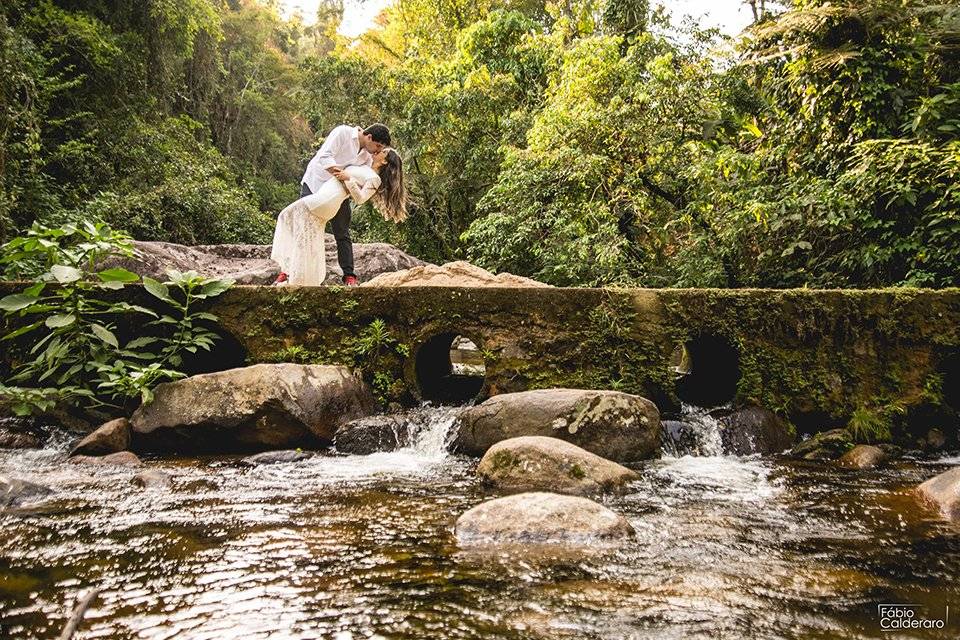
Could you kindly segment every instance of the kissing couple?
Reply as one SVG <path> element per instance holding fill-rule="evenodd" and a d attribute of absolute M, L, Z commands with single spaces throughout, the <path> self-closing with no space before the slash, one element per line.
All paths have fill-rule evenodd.
<path fill-rule="evenodd" d="M 354 287 L 359 283 L 355 274 L 350 226 L 353 202 L 358 205 L 370 200 L 385 219 L 397 223 L 406 219 L 408 199 L 404 181 L 401 157 L 391 146 L 390 130 L 384 124 L 373 124 L 364 129 L 347 125 L 340 125 L 331 131 L 316 154 L 310 161 L 301 182 L 301 197 L 283 210 L 278 218 L 270 257 L 280 265 L 281 271 L 273 285 L 295 285 L 320 286 L 326 277 L 324 226 L 329 220 L 337 247 L 338 262 L 343 274 L 343 284 Z"/>

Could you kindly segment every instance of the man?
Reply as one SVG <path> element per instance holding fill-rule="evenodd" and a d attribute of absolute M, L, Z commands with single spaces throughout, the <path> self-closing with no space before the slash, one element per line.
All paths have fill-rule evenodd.
<path fill-rule="evenodd" d="M 301 182 L 301 197 L 317 192 L 324 182 L 331 179 L 341 179 L 341 172 L 344 167 L 351 165 L 371 165 L 372 156 L 391 144 L 390 130 L 384 124 L 373 124 L 364 129 L 347 125 L 341 125 L 333 129 L 324 141 L 320 149 L 309 163 Z M 357 278 L 354 272 L 352 241 L 349 230 L 352 214 L 351 198 L 346 198 L 335 216 L 330 222 L 331 231 L 336 239 L 338 262 L 343 274 L 343 283 L 348 286 L 357 286 Z"/>

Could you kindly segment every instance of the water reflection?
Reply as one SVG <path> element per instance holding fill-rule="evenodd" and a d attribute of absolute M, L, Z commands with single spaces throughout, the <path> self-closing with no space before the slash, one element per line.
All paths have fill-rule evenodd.
<path fill-rule="evenodd" d="M 615 551 L 592 554 L 464 554 L 456 548 L 450 531 L 457 515 L 487 497 L 472 475 L 474 461 L 445 455 L 445 417 L 439 415 L 408 450 L 362 457 L 322 455 L 307 461 L 250 468 L 233 459 L 158 460 L 148 464 L 176 477 L 172 491 L 143 491 L 128 484 L 134 469 L 86 468 L 62 464 L 65 447 L 23 452 L 0 451 L 0 463 L 7 473 L 56 488 L 56 496 L 39 510 L 0 516 L 4 541 L 0 556 L 0 637 L 56 638 L 72 596 L 92 585 L 104 592 L 84 623 L 82 638 L 642 638 L 735 637 L 740 638 L 881 637 L 874 613 L 877 602 L 917 602 L 939 610 L 960 594 L 960 539 L 949 525 L 916 518 L 901 490 L 941 471 L 944 465 L 907 461 L 886 470 L 857 473 L 770 458 L 690 457 L 667 458 L 641 465 L 642 476 L 627 495 L 604 501 L 630 519 L 638 534 L 634 543 Z"/>

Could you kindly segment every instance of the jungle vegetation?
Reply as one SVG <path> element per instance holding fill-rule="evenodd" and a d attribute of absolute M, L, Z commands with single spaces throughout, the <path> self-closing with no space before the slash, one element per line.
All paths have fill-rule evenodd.
<path fill-rule="evenodd" d="M 460 259 L 561 285 L 793 287 L 957 286 L 960 280 L 960 5 L 932 0 L 802 0 L 782 3 L 753 2 L 755 23 L 735 39 L 693 26 L 675 28 L 657 5 L 638 0 L 396 0 L 379 16 L 375 28 L 353 41 L 337 35 L 343 2 L 326 0 L 315 25 L 284 18 L 269 0 L 5 0 L 0 7 L 0 242 L 23 235 L 37 222 L 52 228 L 104 223 L 137 239 L 187 243 L 270 242 L 275 214 L 297 195 L 299 176 L 324 134 L 335 124 L 382 121 L 391 127 L 412 179 L 416 205 L 409 221 L 396 228 L 365 208 L 355 214 L 355 240 L 387 240 L 432 263 Z"/>

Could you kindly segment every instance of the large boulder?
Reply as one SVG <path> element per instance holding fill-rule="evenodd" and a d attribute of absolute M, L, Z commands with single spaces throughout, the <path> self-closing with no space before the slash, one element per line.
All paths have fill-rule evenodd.
<path fill-rule="evenodd" d="M 353 249 L 355 272 L 361 284 L 381 276 L 423 266 L 428 264 L 406 253 L 394 246 L 386 243 L 353 243 Z M 327 266 L 325 284 L 340 284 L 342 277 L 342 271 L 338 264 L 335 240 L 331 234 L 326 234 L 325 243 L 325 253 Z"/>
<path fill-rule="evenodd" d="M 839 466 L 852 469 L 868 469 L 876 467 L 886 462 L 889 457 L 887 453 L 878 447 L 870 445 L 861 444 L 854 447 L 841 456 L 837 462 Z"/>
<path fill-rule="evenodd" d="M 147 450 L 238 451 L 264 449 L 308 448 L 329 445 L 338 427 L 346 422 L 373 413 L 375 401 L 367 385 L 345 366 L 284 364 L 262 364 L 195 376 L 159 385 L 152 402 L 137 409 L 131 418 L 134 448 Z"/>
<path fill-rule="evenodd" d="M 938 509 L 943 517 L 954 522 L 960 522 L 960 467 L 955 467 L 921 484 L 917 489 L 921 501 Z"/>
<path fill-rule="evenodd" d="M 54 492 L 50 488 L 30 482 L 14 478 L 11 478 L 0 475 L 0 508 L 13 507 L 18 507 L 30 502 L 39 500 Z"/>
<path fill-rule="evenodd" d="M 234 244 L 189 246 L 166 242 L 148 241 L 133 241 L 134 257 L 112 255 L 97 266 L 101 268 L 122 267 L 140 275 L 165 280 L 167 268 L 181 271 L 194 270 L 206 277 L 231 278 L 239 284 L 272 284 L 279 272 L 279 265 L 270 259 L 271 245 Z M 425 263 L 386 243 L 355 243 L 353 246 L 357 277 L 363 282 L 383 273 L 416 267 Z M 336 244 L 332 234 L 326 234 L 325 255 L 327 266 L 326 284 L 339 284 L 342 274 L 337 262 Z"/>
<path fill-rule="evenodd" d="M 505 440 L 494 444 L 484 455 L 477 468 L 477 473 L 484 482 L 498 490 L 507 492 L 546 491 L 576 495 L 592 495 L 597 493 L 622 491 L 627 483 L 640 477 L 638 473 L 562 440 L 539 436 L 526 436 Z"/>
<path fill-rule="evenodd" d="M 217 278 L 231 278 L 239 284 L 271 284 L 279 272 L 279 266 L 270 259 L 270 245 L 239 244 L 186 246 L 174 243 L 154 241 L 133 241 L 133 257 L 113 255 L 103 261 L 99 268 L 121 267 L 143 276 L 148 276 L 162 281 L 167 279 L 166 270 L 171 269 L 182 271 L 194 270 L 206 277 Z"/>
<path fill-rule="evenodd" d="M 93 456 L 99 456 L 126 450 L 130 443 L 130 421 L 126 418 L 117 418 L 106 423 L 82 439 L 68 455 L 73 456 L 80 455 Z"/>
<path fill-rule="evenodd" d="M 408 445 L 410 441 L 410 421 L 401 415 L 379 415 L 351 421 L 339 428 L 335 436 L 334 445 L 338 452 L 357 455 L 366 455 L 382 451 L 395 451 Z"/>
<path fill-rule="evenodd" d="M 655 457 L 659 450 L 661 433 L 660 416 L 656 406 L 647 399 L 622 392 L 568 389 L 542 389 L 494 396 L 481 404 L 464 410 L 459 416 L 460 428 L 453 448 L 470 455 L 481 456 L 492 446 L 503 440 L 523 436 L 542 436 L 558 438 L 574 444 L 601 457 L 619 462 L 631 462 Z"/>
<path fill-rule="evenodd" d="M 722 426 L 721 435 L 724 454 L 742 456 L 756 454 L 768 455 L 781 452 L 791 447 L 794 441 L 794 432 L 790 424 L 768 409 L 757 407 L 745 407 L 716 417 Z"/>
<path fill-rule="evenodd" d="M 467 511 L 456 521 L 455 534 L 459 544 L 524 544 L 563 543 L 586 544 L 621 540 L 631 537 L 635 532 L 627 520 L 604 506 L 586 498 L 542 492 L 518 494 L 485 502 Z"/>
<path fill-rule="evenodd" d="M 467 287 L 548 287 L 552 286 L 531 279 L 507 273 L 494 274 L 479 267 L 464 261 L 455 261 L 440 266 L 429 264 L 391 273 L 383 273 L 361 286 L 380 287 L 428 286 Z"/>

